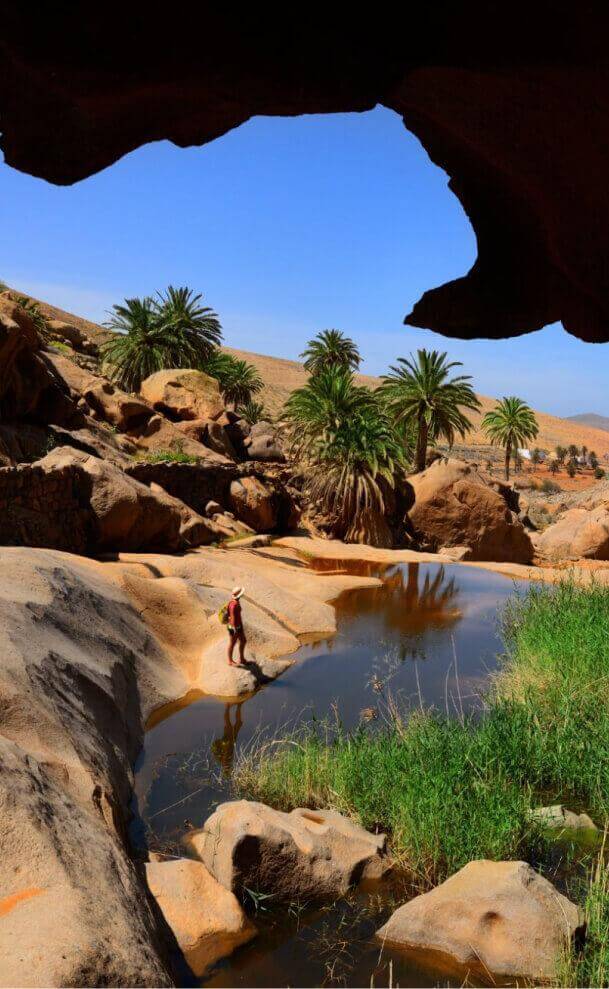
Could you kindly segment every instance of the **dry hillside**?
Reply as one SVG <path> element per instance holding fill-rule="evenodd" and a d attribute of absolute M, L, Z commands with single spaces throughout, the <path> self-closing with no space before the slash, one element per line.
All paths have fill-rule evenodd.
<path fill-rule="evenodd" d="M 303 385 L 308 376 L 300 362 L 272 357 L 226 347 L 228 352 L 247 360 L 256 366 L 265 384 L 263 399 L 270 411 L 277 412 L 291 391 Z M 585 445 L 600 457 L 609 453 L 609 431 L 593 428 L 572 420 L 559 418 L 542 412 L 535 412 L 541 429 L 536 445 L 549 450 L 559 445 L 567 446 L 574 444 L 580 447 Z M 99 325 L 53 306 L 41 300 L 33 300 L 38 301 L 44 314 L 49 318 L 73 323 L 97 343 L 108 336 L 108 331 Z M 468 445 L 483 445 L 487 442 L 478 427 L 482 416 L 494 403 L 494 399 L 480 395 L 482 406 L 481 413 L 472 417 L 474 421 L 474 429 L 467 439 Z M 360 375 L 358 380 L 370 387 L 377 387 L 381 379 L 372 376 Z"/>
<path fill-rule="evenodd" d="M 227 351 L 256 365 L 265 383 L 264 401 L 272 412 L 277 411 L 292 390 L 303 385 L 307 379 L 307 374 L 300 362 L 266 356 L 226 347 Z M 600 457 L 609 452 L 609 432 L 537 411 L 536 413 L 540 428 L 540 433 L 536 442 L 539 447 L 551 450 L 558 445 L 567 446 L 574 444 L 579 447 L 585 445 Z M 495 404 L 495 400 L 486 396 L 478 395 L 482 405 L 481 413 L 470 416 L 474 422 L 474 429 L 467 439 L 469 445 L 486 445 L 488 441 L 478 427 L 482 417 Z M 370 387 L 377 387 L 380 383 L 380 378 L 360 374 L 359 380 Z"/>

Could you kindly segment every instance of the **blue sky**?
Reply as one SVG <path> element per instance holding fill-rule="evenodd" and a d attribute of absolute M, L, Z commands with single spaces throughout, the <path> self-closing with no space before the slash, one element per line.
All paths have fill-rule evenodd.
<path fill-rule="evenodd" d="M 0 203 L 5 255 L 0 261 L 0 279 L 69 310 L 101 322 L 109 306 L 126 296 L 152 293 L 170 283 L 195 287 L 220 315 L 227 343 L 238 348 L 296 359 L 310 337 L 327 326 L 341 329 L 358 341 L 367 373 L 380 374 L 395 358 L 421 346 L 444 348 L 473 375 L 476 389 L 487 395 L 518 394 L 539 408 L 562 416 L 590 410 L 609 415 L 606 393 L 607 349 L 574 340 L 557 325 L 512 341 L 457 341 L 401 325 L 403 317 L 424 290 L 466 272 L 476 258 L 475 238 L 459 203 L 447 187 L 446 175 L 432 163 L 395 113 L 380 107 L 368 113 L 290 118 L 256 118 L 208 146 L 183 150 L 164 142 L 141 148 L 105 171 L 69 188 L 58 188 L 0 165 Z"/>

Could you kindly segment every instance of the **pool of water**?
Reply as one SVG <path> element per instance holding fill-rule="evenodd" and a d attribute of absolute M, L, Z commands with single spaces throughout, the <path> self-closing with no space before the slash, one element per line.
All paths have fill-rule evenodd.
<path fill-rule="evenodd" d="M 320 574 L 341 571 L 382 577 L 382 586 L 345 592 L 336 600 L 337 633 L 328 639 L 301 647 L 283 676 L 237 704 L 210 697 L 190 697 L 157 713 L 136 767 L 136 821 L 132 834 L 135 844 L 179 853 L 182 834 L 190 827 L 200 827 L 219 801 L 230 799 L 231 768 L 239 748 L 315 720 L 350 728 L 364 722 L 372 732 L 383 723 L 389 699 L 405 711 L 422 706 L 457 716 L 482 708 L 482 694 L 490 672 L 496 669 L 501 648 L 498 617 L 508 597 L 516 591 L 512 579 L 466 566 L 415 563 L 385 566 L 333 560 L 314 563 Z M 395 952 L 380 954 L 369 938 L 391 912 L 395 890 L 360 891 L 332 906 L 277 915 L 269 908 L 258 917 L 261 936 L 216 967 L 201 984 L 213 986 L 432 985 L 437 983 Z"/>

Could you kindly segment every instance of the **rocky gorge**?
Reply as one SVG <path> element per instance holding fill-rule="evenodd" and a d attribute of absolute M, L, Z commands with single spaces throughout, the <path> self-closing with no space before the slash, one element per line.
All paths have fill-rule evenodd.
<path fill-rule="evenodd" d="M 303 496 L 275 426 L 251 427 L 222 403 L 216 383 L 202 372 L 187 370 L 152 375 L 138 395 L 125 393 L 104 377 L 94 359 L 95 343 L 66 324 L 52 326 L 53 339 L 44 341 L 24 309 L 6 292 L 0 296 L 0 444 L 0 598 L 3 665 L 0 684 L 1 816 L 0 842 L 4 865 L 0 903 L 1 985 L 169 985 L 181 982 L 175 964 L 182 951 L 198 973 L 256 934 L 238 899 L 245 882 L 255 881 L 276 893 L 280 876 L 287 896 L 322 889 L 329 898 L 387 869 L 386 839 L 326 810 L 310 815 L 306 806 L 289 813 L 223 804 L 202 831 L 217 838 L 193 835 L 179 859 L 134 857 L 128 834 L 134 765 L 149 716 L 161 706 L 195 691 L 218 698 L 243 698 L 289 669 L 292 656 L 306 638 L 332 636 L 337 626 L 333 601 L 346 589 L 379 587 L 378 576 L 314 572 L 295 564 L 304 554 L 326 559 L 463 562 L 531 579 L 553 579 L 553 571 L 534 568 L 535 541 L 520 515 L 517 494 L 465 461 L 439 459 L 404 482 L 379 547 L 345 545 L 317 537 L 330 528 Z M 236 582 L 246 585 L 248 635 L 253 661 L 241 669 L 226 665 L 224 633 L 216 614 Z M 551 910 L 549 941 L 557 946 L 574 938 L 582 926 L 576 910 L 564 931 Z M 229 824 L 242 834 L 244 813 L 251 840 L 231 842 Z M 496 966 L 506 976 L 514 975 L 514 961 Z M 261 534 L 273 545 L 246 545 Z M 532 961 L 525 975 L 539 975 Z"/>

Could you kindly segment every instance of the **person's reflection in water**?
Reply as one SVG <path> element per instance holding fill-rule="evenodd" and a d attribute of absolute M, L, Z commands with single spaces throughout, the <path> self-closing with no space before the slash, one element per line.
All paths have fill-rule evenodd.
<path fill-rule="evenodd" d="M 224 778 L 230 778 L 232 771 L 235 746 L 239 732 L 242 726 L 241 703 L 225 704 L 224 719 L 224 729 L 223 736 L 213 741 L 211 745 L 211 752 L 221 767 Z M 231 710 L 232 707 L 236 708 L 234 725 L 231 720 Z"/>

